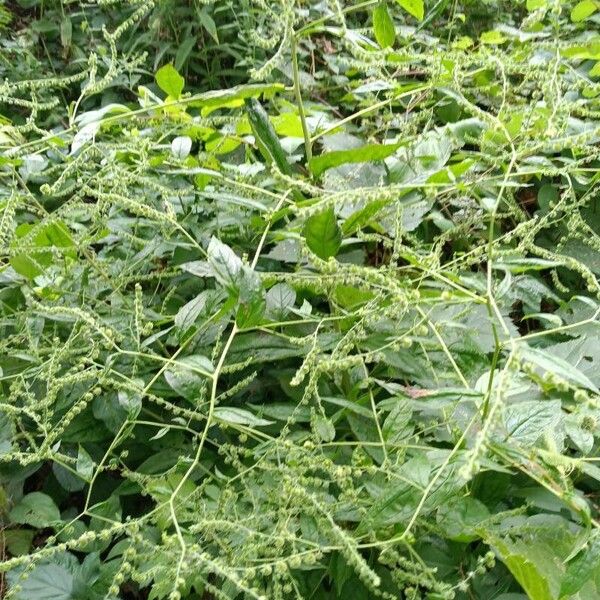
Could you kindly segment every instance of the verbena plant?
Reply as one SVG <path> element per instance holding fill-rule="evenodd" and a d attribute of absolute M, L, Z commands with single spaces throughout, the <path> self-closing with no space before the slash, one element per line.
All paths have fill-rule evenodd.
<path fill-rule="evenodd" d="M 406 598 L 411 600 L 600 598 L 597 439 L 600 434 L 599 307 L 600 11 L 599 2 L 423 0 L 166 2 L 101 0 L 91 3 L 26 0 L 0 3 L 0 233 L 1 247 L 0 434 L 3 598 L 17 600 Z"/>

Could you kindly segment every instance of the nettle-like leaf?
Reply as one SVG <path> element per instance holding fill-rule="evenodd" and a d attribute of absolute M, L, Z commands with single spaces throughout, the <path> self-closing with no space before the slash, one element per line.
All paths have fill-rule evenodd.
<path fill-rule="evenodd" d="M 310 216 L 306 221 L 303 230 L 304 237 L 309 248 L 320 258 L 325 260 L 336 255 L 341 245 L 342 239 L 342 234 L 333 209 L 331 207 L 323 211 Z"/>
<path fill-rule="evenodd" d="M 61 518 L 60 512 L 53 499 L 49 496 L 41 492 L 33 492 L 24 496 L 11 510 L 9 516 L 12 522 L 29 525 L 39 528 L 42 528 L 55 525 L 60 522 Z"/>
<path fill-rule="evenodd" d="M 0 496 L 3 593 L 16 600 L 193 599 L 466 598 L 594 599 L 600 597 L 597 527 L 600 470 L 594 461 L 600 436 L 599 388 L 600 169 L 598 159 L 599 2 L 575 0 L 558 11 L 550 0 L 463 2 L 409 0 L 282 2 L 49 2 L 0 2 L 0 254 Z"/>

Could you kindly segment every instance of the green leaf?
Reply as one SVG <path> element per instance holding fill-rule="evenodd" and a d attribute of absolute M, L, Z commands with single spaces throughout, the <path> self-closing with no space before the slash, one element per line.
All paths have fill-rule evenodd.
<path fill-rule="evenodd" d="M 390 203 L 390 200 L 386 199 L 380 199 L 368 202 L 364 207 L 356 211 L 346 218 L 342 225 L 342 230 L 345 235 L 351 234 L 368 224 L 379 211 Z"/>
<path fill-rule="evenodd" d="M 30 525 L 34 527 L 41 528 L 51 526 L 61 520 L 60 512 L 58 508 L 51 497 L 41 492 L 33 492 L 24 496 L 19 503 L 14 506 L 9 515 L 10 520 L 15 523 Z"/>
<path fill-rule="evenodd" d="M 585 584 L 590 579 L 595 576 L 600 566 L 600 537 L 596 533 L 587 545 L 572 561 L 568 562 L 566 572 L 562 580 L 560 590 L 560 597 L 569 598 L 578 592 Z"/>
<path fill-rule="evenodd" d="M 200 396 L 202 390 L 205 385 L 207 378 L 211 377 L 214 368 L 209 359 L 201 355 L 192 355 L 177 360 L 176 363 L 165 371 L 165 378 L 170 387 L 182 396 L 193 403 L 197 402 Z"/>
<path fill-rule="evenodd" d="M 514 440 L 526 446 L 531 446 L 547 431 L 549 431 L 559 423 L 562 417 L 561 405 L 560 401 L 537 401 L 525 401 L 506 405 L 504 412 L 504 424 L 506 431 L 506 440 Z"/>
<path fill-rule="evenodd" d="M 582 0 L 571 10 L 571 20 L 576 23 L 584 21 L 598 11 L 599 5 L 595 0 Z"/>
<path fill-rule="evenodd" d="M 217 237 L 212 237 L 208 247 L 208 262 L 211 268 L 213 275 L 218 282 L 229 291 L 238 291 L 240 279 L 240 274 L 243 268 L 243 264 L 241 260 L 230 247 L 222 242 Z"/>
<path fill-rule="evenodd" d="M 216 290 L 203 290 L 203 291 L 179 309 L 174 319 L 175 326 L 185 331 L 195 324 L 196 320 L 202 315 L 217 309 L 219 303 L 224 297 L 223 293 Z"/>
<path fill-rule="evenodd" d="M 285 283 L 278 283 L 268 290 L 266 297 L 266 307 L 269 314 L 275 319 L 281 320 L 286 317 L 290 309 L 294 306 L 296 298 L 296 292 L 292 287 Z"/>
<path fill-rule="evenodd" d="M 521 357 L 526 361 L 530 362 L 539 367 L 545 372 L 552 373 L 570 382 L 590 390 L 596 393 L 600 393 L 597 387 L 583 373 L 563 359 L 550 353 L 538 348 L 532 348 L 528 346 L 522 346 L 521 351 Z"/>
<path fill-rule="evenodd" d="M 325 260 L 336 255 L 341 245 L 342 239 L 342 234 L 337 222 L 336 216 L 332 207 L 327 209 L 308 218 L 303 229 L 303 235 L 309 248 L 313 252 L 320 258 Z"/>
<path fill-rule="evenodd" d="M 479 525 L 489 517 L 490 513 L 486 506 L 478 500 L 471 497 L 464 497 L 455 499 L 439 509 L 437 515 L 437 522 L 444 532 L 445 536 L 452 540 L 467 543 L 474 541 L 480 537 L 476 530 Z"/>
<path fill-rule="evenodd" d="M 216 43 L 218 44 L 219 42 L 217 27 L 212 17 L 210 16 L 205 8 L 204 8 L 198 12 L 198 18 L 200 22 Z"/>
<path fill-rule="evenodd" d="M 500 529 L 485 524 L 478 530 L 485 542 L 490 545 L 526 593 L 530 600 L 557 600 L 565 570 L 565 562 L 575 543 L 575 537 L 564 519 L 547 515 L 545 521 L 540 519 L 541 514 L 524 522 L 516 522 L 514 526 L 506 526 Z M 588 596 L 583 596 L 580 600 L 587 600 Z"/>
<path fill-rule="evenodd" d="M 33 539 L 36 533 L 34 530 L 28 529 L 11 529 L 9 530 L 4 530 L 0 535 L 0 539 L 8 550 L 12 556 L 17 556 L 27 554 L 30 550 Z"/>
<path fill-rule="evenodd" d="M 195 36 L 191 36 L 184 39 L 179 46 L 175 57 L 174 66 L 177 71 L 178 71 L 183 67 L 191 52 L 197 42 L 197 38 Z"/>
<path fill-rule="evenodd" d="M 380 161 L 392 155 L 402 144 L 398 143 L 396 144 L 371 144 L 348 150 L 341 150 L 329 152 L 312 158 L 309 164 L 311 171 L 315 177 L 319 177 L 327 170 L 344 164 Z"/>
<path fill-rule="evenodd" d="M 265 420 L 256 416 L 251 412 L 241 408 L 233 407 L 220 406 L 215 408 L 214 413 L 215 418 L 227 423 L 245 425 L 250 427 L 272 425 L 274 421 Z"/>
<path fill-rule="evenodd" d="M 94 469 L 94 463 L 91 457 L 87 451 L 80 445 L 78 453 L 76 464 L 76 469 L 79 474 L 88 482 L 92 476 Z"/>
<path fill-rule="evenodd" d="M 15 600 L 76 600 L 73 594 L 74 580 L 74 575 L 64 566 L 60 564 L 51 563 L 35 566 L 24 580 L 18 582 L 22 589 L 14 596 Z M 12 583 L 17 583 L 17 576 Z"/>
<path fill-rule="evenodd" d="M 324 442 L 330 442 L 334 440 L 336 432 L 333 424 L 331 420 L 326 417 L 322 415 L 317 415 L 312 421 L 312 425 L 315 432 L 320 440 Z"/>
<path fill-rule="evenodd" d="M 391 47 L 394 43 L 396 35 L 394 23 L 389 13 L 386 2 L 380 2 L 373 11 L 373 26 L 375 37 L 379 45 L 383 48 Z"/>
<path fill-rule="evenodd" d="M 506 39 L 502 32 L 495 30 L 492 30 L 484 32 L 480 35 L 480 40 L 482 44 L 493 45 L 500 45 L 504 43 Z"/>
<path fill-rule="evenodd" d="M 155 77 L 157 83 L 160 89 L 173 99 L 178 101 L 184 88 L 185 82 L 184 78 L 179 74 L 172 64 L 166 64 L 156 72 Z"/>
<path fill-rule="evenodd" d="M 255 98 L 263 94 L 272 94 L 285 89 L 284 85 L 277 83 L 272 83 L 268 84 L 251 84 L 236 86 L 226 89 L 218 90 L 214 90 L 196 95 L 187 105 L 197 108 L 215 109 L 222 107 L 228 107 L 233 105 L 242 104 L 244 100 L 251 98 Z"/>
<path fill-rule="evenodd" d="M 416 18 L 421 21 L 424 17 L 424 4 L 423 0 L 396 0 L 400 5 L 403 9 Z"/>
<path fill-rule="evenodd" d="M 382 431 L 384 440 L 391 445 L 399 444 L 404 441 L 412 434 L 413 428 L 410 423 L 412 415 L 412 409 L 409 400 L 404 398 L 398 398 L 383 424 Z"/>
<path fill-rule="evenodd" d="M 538 9 L 542 8 L 547 5 L 547 0 L 527 0 L 526 5 L 527 10 L 530 11 L 534 11 Z"/>

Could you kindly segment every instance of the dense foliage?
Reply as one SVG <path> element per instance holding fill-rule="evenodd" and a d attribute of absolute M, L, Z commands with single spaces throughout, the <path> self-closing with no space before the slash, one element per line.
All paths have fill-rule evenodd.
<path fill-rule="evenodd" d="M 544 600 L 600 598 L 600 457 L 600 284 L 600 3 L 596 0 L 158 0 L 0 0 L 0 433 L 1 597 L 14 600 L 454 599 Z"/>

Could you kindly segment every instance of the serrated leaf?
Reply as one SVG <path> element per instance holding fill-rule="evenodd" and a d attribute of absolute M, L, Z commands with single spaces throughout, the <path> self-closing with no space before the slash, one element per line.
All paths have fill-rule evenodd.
<path fill-rule="evenodd" d="M 177 362 L 166 370 L 164 375 L 169 386 L 183 397 L 192 402 L 196 402 L 200 396 L 201 391 L 206 383 L 206 379 L 211 377 L 212 371 L 215 369 L 209 359 L 201 355 L 192 355 L 177 360 Z"/>
<path fill-rule="evenodd" d="M 325 260 L 336 255 L 341 245 L 342 239 L 342 234 L 332 206 L 324 211 L 311 216 L 307 219 L 303 229 L 303 235 L 309 248 L 313 252 L 320 258 Z"/>
<path fill-rule="evenodd" d="M 504 424 L 506 432 L 506 441 L 514 440 L 526 446 L 531 446 L 546 432 L 555 427 L 562 420 L 561 402 L 557 401 L 525 401 L 507 405 L 504 411 Z"/>
<path fill-rule="evenodd" d="M 266 306 L 268 313 L 276 319 L 283 319 L 294 305 L 296 298 L 296 292 L 292 287 L 285 283 L 278 283 L 268 290 L 266 297 Z"/>
<path fill-rule="evenodd" d="M 312 424 L 315 432 L 320 440 L 324 442 L 331 442 L 335 437 L 336 432 L 333 424 L 331 420 L 326 417 L 322 415 L 318 415 L 313 419 Z"/>
<path fill-rule="evenodd" d="M 477 499 L 470 497 L 465 497 L 456 499 L 439 508 L 437 516 L 437 524 L 443 529 L 446 536 L 453 540 L 465 543 L 472 542 L 480 537 L 476 530 L 479 525 L 489 517 L 490 513 L 486 506 Z"/>
<path fill-rule="evenodd" d="M 18 582 L 21 588 L 19 592 L 12 597 L 16 600 L 75 600 L 73 595 L 74 579 L 74 575 L 65 566 L 58 564 L 51 563 L 35 566 L 24 580 Z M 15 575 L 13 583 L 17 584 L 17 578 Z M 14 578 L 12 576 L 9 581 Z"/>
<path fill-rule="evenodd" d="M 394 43 L 396 35 L 394 23 L 389 13 L 386 2 L 380 2 L 375 8 L 373 12 L 373 26 L 375 37 L 379 45 L 383 48 L 391 47 Z"/>
<path fill-rule="evenodd" d="M 10 520 L 14 523 L 24 524 L 39 528 L 47 527 L 61 521 L 60 511 L 51 497 L 41 492 L 33 492 L 26 495 L 14 506 L 9 515 Z"/>
<path fill-rule="evenodd" d="M 552 373 L 570 382 L 590 390 L 596 393 L 600 393 L 597 387 L 579 370 L 561 358 L 555 356 L 544 350 L 527 346 L 521 347 L 521 357 L 525 360 L 534 364 L 539 367 L 545 372 Z"/>
<path fill-rule="evenodd" d="M 398 398 L 389 414 L 386 418 L 383 424 L 382 431 L 384 439 L 389 444 L 394 445 L 399 444 L 412 434 L 413 428 L 410 424 L 412 413 L 412 409 L 409 400 L 404 398 Z"/>
<path fill-rule="evenodd" d="M 173 99 L 178 101 L 184 88 L 185 82 L 184 78 L 179 74 L 172 64 L 166 64 L 157 71 L 155 75 L 156 82 L 160 89 Z"/>
<path fill-rule="evenodd" d="M 229 246 L 225 244 L 215 237 L 212 237 L 208 247 L 208 262 L 211 268 L 212 273 L 216 280 L 227 289 L 231 291 L 237 290 L 239 283 L 239 275 L 243 268 L 243 264 L 241 260 Z"/>

